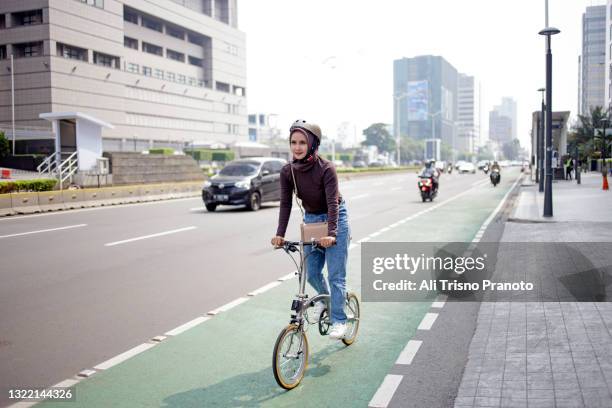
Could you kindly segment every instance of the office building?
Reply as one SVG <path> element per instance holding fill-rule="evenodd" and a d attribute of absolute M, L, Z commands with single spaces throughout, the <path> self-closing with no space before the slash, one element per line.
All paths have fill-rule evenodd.
<path fill-rule="evenodd" d="M 245 35 L 237 29 L 237 0 L 161 0 L 157 1 L 123 0 L 1 0 L 0 5 L 0 127 L 11 137 L 11 80 L 14 73 L 15 89 L 15 121 L 18 137 L 31 138 L 32 133 L 54 139 L 54 132 L 74 133 L 75 120 L 62 119 L 57 129 L 51 128 L 50 122 L 39 117 L 44 113 L 72 112 L 84 114 L 112 125 L 101 130 L 104 151 L 142 150 L 155 146 L 169 146 L 180 148 L 188 144 L 211 141 L 230 143 L 248 140 L 246 101 Z M 14 72 L 9 72 L 11 54 L 14 58 Z M 75 143 L 63 137 L 60 145 Z"/>

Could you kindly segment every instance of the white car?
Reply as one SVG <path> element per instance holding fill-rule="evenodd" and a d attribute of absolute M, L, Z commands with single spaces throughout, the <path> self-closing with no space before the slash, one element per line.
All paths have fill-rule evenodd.
<path fill-rule="evenodd" d="M 470 173 L 474 174 L 476 172 L 476 168 L 473 163 L 467 162 L 461 163 L 458 169 L 459 173 Z"/>

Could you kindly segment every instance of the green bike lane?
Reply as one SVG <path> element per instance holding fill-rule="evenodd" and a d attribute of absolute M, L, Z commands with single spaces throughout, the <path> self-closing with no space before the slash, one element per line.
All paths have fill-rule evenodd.
<path fill-rule="evenodd" d="M 288 324 L 290 303 L 297 292 L 298 279 L 291 279 L 176 336 L 170 337 L 152 348 L 108 369 L 99 372 L 75 385 L 76 402 L 58 402 L 46 401 L 36 406 L 95 407 L 228 407 L 345 406 L 366 407 L 407 343 L 414 335 L 424 315 L 429 311 L 430 303 L 361 303 L 361 322 L 357 341 L 349 347 L 319 335 L 316 325 L 310 326 L 307 332 L 310 354 L 307 372 L 300 386 L 290 391 L 281 390 L 276 383 L 271 370 L 272 351 L 277 335 Z M 383 242 L 437 242 L 470 241 L 515 181 L 516 173 L 505 175 L 501 185 L 496 188 L 487 183 L 473 188 L 461 196 L 429 212 L 377 235 L 372 241 Z M 360 244 L 349 251 L 348 288 L 360 294 Z M 253 265 L 252 274 L 266 265 Z M 294 264 L 287 258 L 288 272 Z M 424 202 L 423 209 L 433 204 Z M 277 255 L 287 257 L 281 250 Z"/>

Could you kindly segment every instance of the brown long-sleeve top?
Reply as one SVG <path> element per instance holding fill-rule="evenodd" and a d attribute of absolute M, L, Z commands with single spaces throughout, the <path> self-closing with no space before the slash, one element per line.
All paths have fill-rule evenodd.
<path fill-rule="evenodd" d="M 298 196 L 302 201 L 305 212 L 317 214 L 328 213 L 328 236 L 336 236 L 338 217 L 338 207 L 341 197 L 338 187 L 338 180 L 335 168 L 332 163 L 319 157 L 312 167 L 306 171 L 300 171 L 294 168 L 294 173 L 297 185 Z M 281 197 L 278 226 L 276 235 L 284 238 L 291 212 L 294 185 L 290 168 L 291 164 L 287 164 L 282 168 L 280 176 L 281 190 Z"/>

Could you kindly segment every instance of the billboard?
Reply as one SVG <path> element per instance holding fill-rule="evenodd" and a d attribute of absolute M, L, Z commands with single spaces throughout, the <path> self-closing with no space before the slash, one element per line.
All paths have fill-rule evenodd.
<path fill-rule="evenodd" d="M 424 80 L 422 81 L 409 81 L 408 84 L 407 95 L 408 121 L 423 121 L 427 120 L 428 108 L 428 81 Z"/>

